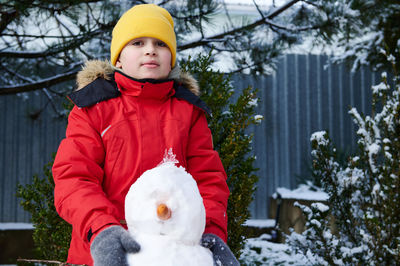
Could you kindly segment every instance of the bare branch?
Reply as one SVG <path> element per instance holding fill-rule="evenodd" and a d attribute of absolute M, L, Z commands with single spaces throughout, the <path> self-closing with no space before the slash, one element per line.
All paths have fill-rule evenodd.
<path fill-rule="evenodd" d="M 256 0 L 253 0 L 253 4 L 254 4 L 258 12 L 263 19 L 265 19 L 265 17 L 263 13 L 255 1 Z"/>
<path fill-rule="evenodd" d="M 66 114 L 61 111 L 59 111 L 55 103 L 54 104 L 54 99 L 53 97 L 46 88 L 43 88 L 42 90 L 47 97 L 50 104 L 54 111 L 59 117 L 62 117 Z"/>
<path fill-rule="evenodd" d="M 225 1 L 222 1 L 222 5 L 224 9 L 224 11 L 227 17 L 227 19 L 229 23 L 230 27 L 234 27 L 234 24 L 233 24 L 231 16 L 228 11 L 227 5 Z"/>
<path fill-rule="evenodd" d="M 59 17 L 60 16 L 55 15 L 54 17 L 59 25 L 60 25 L 65 29 L 68 31 L 70 36 L 73 35 L 74 35 L 70 28 L 65 25 L 61 20 Z M 64 36 L 62 31 L 63 30 L 59 29 L 60 35 L 64 38 L 67 36 Z"/>
<path fill-rule="evenodd" d="M 0 87 L 0 95 L 12 94 L 24 92 L 32 91 L 46 87 L 49 87 L 56 84 L 74 79 L 76 75 L 79 70 L 74 70 L 68 72 L 56 75 L 49 78 L 43 79 L 35 82 L 15 85 L 11 86 L 6 86 Z"/>
<path fill-rule="evenodd" d="M 157 4 L 160 6 L 162 6 L 168 3 L 169 2 L 171 1 L 169 0 L 164 0 L 164 1 Z"/>
<path fill-rule="evenodd" d="M 59 117 L 65 116 L 64 115 L 64 113 L 58 110 L 53 98 L 49 92 L 49 90 L 45 88 L 42 88 L 42 90 L 47 97 L 53 109 Z M 1 63 L 0 66 L 6 71 L 11 74 L 26 82 L 30 82 L 31 83 L 35 81 L 31 79 L 31 78 L 23 76 L 16 72 L 12 71 L 7 68 L 5 68 Z M 45 105 L 39 113 L 39 114 L 44 110 L 47 105 L 47 102 Z M 60 96 L 57 92 L 56 95 Z"/>
<path fill-rule="evenodd" d="M 66 36 L 54 35 L 33 35 L 27 34 L 9 33 L 2 33 L 1 36 L 17 37 L 22 38 L 31 38 L 42 39 L 47 38 L 56 39 L 77 38 L 82 37 L 82 34 Z"/>

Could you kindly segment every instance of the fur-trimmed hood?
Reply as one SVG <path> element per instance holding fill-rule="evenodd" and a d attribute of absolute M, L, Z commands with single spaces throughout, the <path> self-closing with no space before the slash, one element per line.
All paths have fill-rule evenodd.
<path fill-rule="evenodd" d="M 121 71 L 123 70 L 116 68 L 108 61 L 95 60 L 91 60 L 86 62 L 81 71 L 77 75 L 77 90 L 79 90 L 86 86 L 98 78 L 102 78 L 108 80 L 112 79 L 112 75 L 116 70 Z M 184 72 L 180 70 L 179 66 L 175 66 L 169 74 L 168 79 L 172 79 L 177 82 L 184 86 L 197 96 L 200 96 L 200 91 L 199 86 L 197 82 L 193 76 L 188 73 Z"/>

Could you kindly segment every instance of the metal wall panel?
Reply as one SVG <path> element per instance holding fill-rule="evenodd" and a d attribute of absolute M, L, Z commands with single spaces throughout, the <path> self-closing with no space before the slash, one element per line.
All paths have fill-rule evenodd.
<path fill-rule="evenodd" d="M 371 92 L 370 87 L 381 80 L 377 74 L 364 69 L 352 74 L 344 65 L 329 65 L 327 62 L 328 56 L 304 55 L 286 55 L 279 60 L 276 72 L 270 76 L 253 78 L 249 76 L 234 76 L 234 83 L 238 89 L 247 87 L 249 84 L 259 89 L 260 102 L 257 111 L 265 117 L 261 125 L 250 128 L 249 132 L 254 133 L 253 150 L 257 158 L 256 165 L 259 169 L 258 174 L 259 178 L 255 199 L 250 208 L 253 218 L 263 219 L 268 217 L 269 200 L 278 187 L 295 188 L 301 180 L 309 176 L 311 164 L 310 155 L 310 136 L 314 131 L 327 130 L 339 151 L 348 154 L 356 150 L 356 129 L 348 112 L 351 106 L 364 113 L 370 113 Z"/>
<path fill-rule="evenodd" d="M 66 120 L 59 118 L 50 105 L 48 99 L 42 91 L 28 93 L 21 96 L 12 95 L 0 96 L 0 222 L 29 222 L 30 215 L 22 209 L 19 203 L 20 199 L 16 199 L 16 190 L 17 184 L 24 184 L 31 183 L 33 175 L 36 174 L 43 177 L 43 166 L 52 160 L 52 153 L 56 153 L 60 140 L 65 136 Z M 35 114 L 41 110 L 43 110 L 36 118 Z"/>
<path fill-rule="evenodd" d="M 370 113 L 371 86 L 380 81 L 379 75 L 364 68 L 353 74 L 343 65 L 327 65 L 327 57 L 314 55 L 285 55 L 278 62 L 276 72 L 269 76 L 252 77 L 248 75 L 234 75 L 233 80 L 235 88 L 241 89 L 250 85 L 259 89 L 260 102 L 256 113 L 263 115 L 264 119 L 260 125 L 251 127 L 248 131 L 254 133 L 253 150 L 257 158 L 256 165 L 259 169 L 259 179 L 255 199 L 250 208 L 253 218 L 268 218 L 269 197 L 275 192 L 277 187 L 295 188 L 298 182 L 297 178 L 309 175 L 310 159 L 310 137 L 313 132 L 321 130 L 328 130 L 334 142 L 340 150 L 350 152 L 356 146 L 355 137 L 355 128 L 348 113 L 350 106 L 354 106 L 364 113 Z M 34 173 L 42 175 L 43 166 L 51 160 L 51 154 L 56 152 L 60 141 L 65 135 L 66 121 L 59 118 L 43 92 L 32 92 L 27 99 L 21 96 L 0 96 L 0 222 L 29 222 L 29 215 L 21 208 L 15 195 L 17 183 L 25 184 L 31 182 Z M 30 115 L 45 107 L 37 119 L 32 119 Z"/>

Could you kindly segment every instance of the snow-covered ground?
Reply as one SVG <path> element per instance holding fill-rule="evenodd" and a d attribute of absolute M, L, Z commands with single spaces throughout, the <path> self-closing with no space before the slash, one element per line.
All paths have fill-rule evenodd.
<path fill-rule="evenodd" d="M 275 243 L 268 241 L 270 239 L 270 235 L 264 234 L 257 238 L 251 238 L 246 240 L 246 244 L 242 254 L 241 259 L 243 265 L 307 265 L 307 261 L 305 259 L 302 255 L 293 253 L 288 245 L 279 243 Z"/>
<path fill-rule="evenodd" d="M 294 253 L 288 245 L 283 243 L 274 243 L 270 241 L 271 236 L 267 234 L 264 234 L 259 237 L 247 239 L 241 258 L 244 265 L 296 265 L 300 266 L 309 264 L 303 255 Z M 328 195 L 323 191 L 316 189 L 312 189 L 310 185 L 300 184 L 296 189 L 292 190 L 285 188 L 277 188 L 277 192 L 272 196 L 276 198 L 280 194 L 281 198 L 286 199 L 291 199 L 319 201 L 325 201 L 328 199 Z M 270 228 L 275 225 L 275 220 L 268 219 L 268 220 L 248 220 L 245 225 L 253 227 Z"/>
<path fill-rule="evenodd" d="M 289 246 L 285 244 L 273 243 L 267 240 L 271 239 L 270 235 L 264 234 L 257 238 L 250 238 L 246 240 L 246 243 L 241 259 L 244 265 L 307 265 L 306 262 L 302 256 L 298 254 L 293 254 Z M 33 225 L 28 223 L 0 223 L 0 230 L 29 230 L 33 229 Z M 246 225 L 254 227 L 273 227 L 276 221 L 269 219 L 262 220 L 256 219 L 258 220 L 247 220 Z M 6 265 L 0 264 L 0 266 L 4 266 Z"/>

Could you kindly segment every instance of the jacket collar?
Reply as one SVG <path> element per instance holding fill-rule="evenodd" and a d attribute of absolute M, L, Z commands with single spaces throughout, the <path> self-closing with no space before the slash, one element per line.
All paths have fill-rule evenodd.
<path fill-rule="evenodd" d="M 119 71 L 115 71 L 114 76 L 115 81 L 121 94 L 133 96 L 145 99 L 164 100 L 174 95 L 175 91 L 173 87 L 175 81 L 171 80 L 137 79 L 131 77 Z"/>

